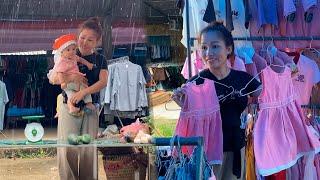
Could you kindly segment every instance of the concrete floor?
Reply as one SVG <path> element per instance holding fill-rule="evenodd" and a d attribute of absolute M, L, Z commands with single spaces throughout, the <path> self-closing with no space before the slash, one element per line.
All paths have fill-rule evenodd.
<path fill-rule="evenodd" d="M 160 119 L 177 120 L 179 118 L 180 112 L 180 107 L 173 101 L 169 101 L 171 102 L 161 104 L 150 108 L 151 112 L 152 113 L 150 113 L 154 119 L 155 120 Z"/>

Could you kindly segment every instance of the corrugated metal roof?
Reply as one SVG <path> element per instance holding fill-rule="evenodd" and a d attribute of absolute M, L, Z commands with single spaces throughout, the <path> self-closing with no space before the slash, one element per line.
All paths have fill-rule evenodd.
<path fill-rule="evenodd" d="M 5 53 L 0 53 L 0 55 L 42 55 L 47 54 L 47 51 L 41 50 L 43 51 L 34 51 L 20 52 Z"/>

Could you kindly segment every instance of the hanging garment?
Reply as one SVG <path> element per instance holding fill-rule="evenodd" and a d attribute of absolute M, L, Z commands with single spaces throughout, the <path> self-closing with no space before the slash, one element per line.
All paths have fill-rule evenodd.
<path fill-rule="evenodd" d="M 283 16 L 286 17 L 295 12 L 296 12 L 296 9 L 295 5 L 294 0 L 283 0 Z"/>
<path fill-rule="evenodd" d="M 319 29 L 320 28 L 318 19 L 320 16 L 320 2 L 314 6 L 310 7 L 307 11 L 308 12 L 302 12 L 303 18 L 304 18 L 302 23 L 303 27 L 303 35 L 306 36 L 320 36 L 320 32 Z M 316 47 L 320 47 L 320 42 L 318 41 L 314 41 L 313 43 L 312 41 L 312 46 Z M 307 14 L 312 15 L 313 17 L 310 21 L 306 18 Z M 307 45 L 307 48 L 310 43 L 310 41 L 305 41 Z"/>
<path fill-rule="evenodd" d="M 282 60 L 285 65 L 294 63 L 293 59 L 284 52 L 283 52 L 279 50 L 277 50 L 276 55 L 276 56 Z"/>
<path fill-rule="evenodd" d="M 243 0 L 243 2 L 245 9 L 245 26 L 247 30 L 249 27 L 249 23 L 252 17 L 252 12 L 250 8 L 249 0 Z"/>
<path fill-rule="evenodd" d="M 303 175 L 304 171 L 303 169 L 304 165 L 303 162 L 303 158 L 299 159 L 295 165 L 290 168 L 286 170 L 286 178 L 289 180 L 303 180 Z"/>
<path fill-rule="evenodd" d="M 284 170 L 279 172 L 266 177 L 265 180 L 285 180 L 286 178 L 286 171 Z"/>
<path fill-rule="evenodd" d="M 263 26 L 264 25 L 269 24 L 273 25 L 278 26 L 278 22 L 277 5 L 277 1 L 275 0 L 257 0 L 256 3 L 257 1 L 258 19 L 258 23 L 259 27 Z"/>
<path fill-rule="evenodd" d="M 110 110 L 123 111 L 141 111 L 143 107 L 148 107 L 148 103 L 145 86 L 146 82 L 144 78 L 141 66 L 132 63 L 128 61 L 121 63 L 115 63 L 108 66 L 109 71 L 107 89 L 106 87 L 104 102 L 109 105 Z M 123 97 L 126 97 L 124 101 Z"/>
<path fill-rule="evenodd" d="M 245 9 L 243 1 L 239 0 L 231 0 L 232 18 L 234 29 L 232 32 L 233 37 L 250 37 L 250 33 L 248 29 L 245 26 L 245 18 L 246 20 L 245 13 Z M 236 41 L 234 42 L 235 48 L 235 54 L 245 60 L 245 64 L 251 64 L 252 62 L 252 57 L 254 53 L 254 49 L 251 41 Z"/>
<path fill-rule="evenodd" d="M 201 30 L 207 26 L 209 24 L 203 20 L 204 15 L 206 11 L 208 4 L 208 0 L 200 0 L 202 1 L 196 0 L 189 0 L 189 22 L 190 34 L 190 38 L 197 38 Z M 187 27 L 186 10 L 186 6 L 184 6 L 183 13 L 182 12 L 183 22 L 183 26 L 181 43 L 186 47 L 187 47 Z"/>
<path fill-rule="evenodd" d="M 211 23 L 215 21 L 216 21 L 215 9 L 214 8 L 213 0 L 208 0 L 208 4 L 204 15 L 203 17 L 203 21 L 208 22 L 206 23 Z"/>
<path fill-rule="evenodd" d="M 222 21 L 227 28 L 232 33 L 233 37 L 247 37 L 251 36 L 249 31 L 245 26 L 246 17 L 245 10 L 244 2 L 243 1 L 233 0 L 216 0 L 218 1 L 214 1 L 214 4 L 216 12 L 217 17 L 217 21 Z M 252 55 L 253 57 L 254 51 L 253 46 L 251 41 L 236 41 L 234 42 L 235 48 L 235 54 L 245 60 L 245 64 L 249 64 L 252 63 Z M 249 49 L 253 50 L 253 54 L 251 52 L 247 50 Z M 251 58 L 247 58 L 247 57 L 251 57 Z"/>
<path fill-rule="evenodd" d="M 228 67 L 233 69 L 236 70 L 246 72 L 245 64 L 244 63 L 242 59 L 236 56 L 234 61 L 233 64 L 233 66 L 230 59 L 228 59 L 227 63 Z"/>
<path fill-rule="evenodd" d="M 317 174 L 317 179 L 320 179 L 320 154 L 317 154 L 315 157 L 315 161 L 314 159 L 315 163 L 314 162 L 315 166 Z"/>
<path fill-rule="evenodd" d="M 191 77 L 196 75 L 197 74 L 202 70 L 203 70 L 205 66 L 203 62 L 202 63 L 202 59 L 199 55 L 199 53 L 198 51 L 194 51 L 191 55 Z M 188 58 L 186 58 L 184 65 L 182 69 L 181 73 L 185 79 L 189 79 L 189 69 Z"/>
<path fill-rule="evenodd" d="M 197 85 L 192 82 L 187 83 L 183 88 L 186 97 L 184 104 L 180 113 L 180 116 L 176 127 L 175 134 L 179 136 L 185 137 L 200 136 L 204 137 L 204 151 L 206 155 L 207 159 L 210 164 L 221 164 L 223 155 L 223 146 L 222 125 L 219 102 L 216 92 L 214 82 L 208 79 L 205 79 L 203 84 Z M 182 148 L 184 153 L 188 154 L 188 155 L 192 154 L 193 148 L 192 146 Z M 211 138 L 214 137 L 214 140 Z"/>
<path fill-rule="evenodd" d="M 10 102 L 9 101 L 7 93 L 6 86 L 4 83 L 5 82 L 0 81 L 0 131 L 3 130 L 4 118 L 5 111 L 5 107 L 6 103 Z"/>
<path fill-rule="evenodd" d="M 266 60 L 259 55 L 260 54 L 255 53 L 253 57 L 253 60 L 256 66 L 257 72 L 260 73 L 267 65 L 267 64 Z"/>
<path fill-rule="evenodd" d="M 245 64 L 252 64 L 253 62 L 253 57 L 255 53 L 255 51 L 253 47 L 251 42 L 249 43 L 247 43 L 247 45 L 240 46 L 240 45 L 239 43 L 235 50 L 235 54 L 240 57 L 244 60 Z M 246 34 L 249 36 L 250 36 L 250 34 Z"/>
<path fill-rule="evenodd" d="M 286 67 L 283 73 L 275 73 L 269 65 L 262 71 L 261 79 L 263 84 L 263 89 L 258 100 L 260 109 L 258 118 L 255 125 L 253 133 L 254 137 L 254 150 L 257 168 L 258 173 L 263 176 L 268 176 L 289 168 L 294 165 L 301 156 L 320 151 L 320 143 L 316 136 L 310 132 L 305 123 L 304 116 L 296 99 L 295 92 L 292 81 L 290 68 Z M 274 148 L 276 147 L 287 147 L 285 148 Z"/>
<path fill-rule="evenodd" d="M 293 84 L 298 94 L 298 99 L 300 102 L 300 104 L 304 105 L 309 104 L 309 102 L 312 90 L 315 84 L 319 82 L 320 80 L 320 75 L 319 68 L 315 61 L 301 54 L 297 63 L 298 70 L 299 70 L 298 74 L 293 77 Z M 292 180 L 296 180 L 303 179 L 304 176 L 312 176 L 313 171 L 311 167 L 313 166 L 313 161 L 311 162 L 305 162 L 305 158 L 304 157 L 303 161 L 298 161 L 298 163 L 288 170 L 288 175 Z M 315 122 L 315 124 L 313 124 L 314 129 L 319 132 L 318 129 L 319 124 L 318 126 Z M 312 178 L 306 178 L 309 179 L 314 179 Z M 304 110 L 303 108 L 303 112 L 305 112 Z"/>
<path fill-rule="evenodd" d="M 224 11 L 226 14 L 225 21 L 226 27 L 230 32 L 234 30 L 233 19 L 233 14 L 232 9 L 231 0 L 225 0 L 225 11 Z"/>
<path fill-rule="evenodd" d="M 266 36 L 275 36 L 274 31 L 273 25 L 269 24 L 265 24 L 262 28 L 261 25 L 259 23 L 259 13 L 257 6 L 257 1 L 255 0 L 250 0 L 249 3 L 250 10 L 252 14 L 252 17 L 249 23 L 250 36 L 261 36 L 265 37 Z M 255 49 L 259 49 L 263 46 L 265 42 L 263 41 L 252 41 L 253 46 Z"/>
<path fill-rule="evenodd" d="M 257 80 L 260 81 L 260 78 L 257 76 L 258 74 L 257 68 L 255 62 L 251 63 L 253 64 L 248 64 L 244 65 L 246 66 L 247 74 L 248 72 L 251 76 L 256 77 Z"/>
<path fill-rule="evenodd" d="M 199 163 L 197 160 L 197 151 L 198 147 L 195 147 L 192 153 L 189 157 L 187 157 L 183 156 L 182 151 L 180 147 L 180 145 L 179 145 L 175 147 L 174 152 L 173 154 L 177 154 L 177 158 L 171 158 L 171 159 L 168 163 L 169 165 L 166 172 L 165 177 L 160 177 L 157 179 L 162 180 L 191 180 L 198 179 L 198 177 L 196 177 L 196 169 L 199 165 Z M 206 159 L 207 158 L 202 158 L 202 168 L 201 166 L 202 172 L 202 179 L 209 180 L 216 180 L 215 176 L 211 169 L 211 168 Z M 179 137 L 177 137 L 178 139 L 178 145 L 179 143 Z M 173 145 L 172 148 L 173 150 Z"/>
<path fill-rule="evenodd" d="M 302 7 L 303 7 L 304 11 L 308 11 L 311 7 L 316 5 L 317 4 L 317 0 L 302 0 L 298 1 L 294 0 L 284 0 L 283 2 L 284 8 L 283 15 L 286 17 L 291 14 L 297 11 L 296 6 L 299 4 L 297 3 L 301 3 Z"/>
<path fill-rule="evenodd" d="M 319 82 L 320 82 L 320 72 L 317 64 L 312 60 L 303 55 L 300 55 L 300 57 L 297 63 L 297 66 L 299 71 L 296 76 L 293 77 L 293 84 L 296 89 L 298 93 L 298 98 L 299 102 L 301 105 L 305 105 L 309 104 L 313 86 Z"/>
<path fill-rule="evenodd" d="M 245 163 L 246 161 L 246 180 L 256 180 L 255 163 L 254 153 L 253 142 L 253 138 L 251 133 L 247 138 L 247 144 L 245 150 L 245 154 L 246 158 Z"/>
<path fill-rule="evenodd" d="M 320 34 L 319 28 L 319 24 L 315 17 L 320 17 L 320 3 L 318 3 L 310 8 L 309 8 L 307 13 L 306 13 L 302 4 L 301 3 L 297 3 L 295 7 L 296 7 L 295 16 L 293 20 L 292 21 L 288 20 L 283 16 L 279 17 L 280 21 L 279 32 L 276 31 L 275 35 L 285 36 L 292 37 L 319 36 Z M 310 40 L 298 40 L 294 41 L 275 41 L 276 46 L 280 49 L 286 49 L 284 48 L 295 50 L 300 48 L 304 48 L 309 46 L 310 42 Z M 315 41 L 311 44 L 316 47 L 320 46 L 320 42 L 316 41 Z M 313 14 L 313 18 L 309 21 L 306 17 L 307 14 Z M 277 0 L 280 1 L 282 0 Z"/>
<path fill-rule="evenodd" d="M 152 77 L 153 75 L 153 80 L 158 81 L 162 81 L 166 80 L 166 75 L 165 70 L 164 68 L 160 68 L 154 67 L 156 68 L 152 68 L 153 73 Z"/>

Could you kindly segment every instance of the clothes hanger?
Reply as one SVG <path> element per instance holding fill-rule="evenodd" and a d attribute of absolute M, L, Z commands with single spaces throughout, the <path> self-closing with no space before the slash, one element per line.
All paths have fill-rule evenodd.
<path fill-rule="evenodd" d="M 240 96 L 246 96 L 255 92 L 259 91 L 263 89 L 263 87 L 258 88 L 255 90 L 244 94 L 242 93 L 254 79 L 256 79 L 263 71 L 263 70 L 260 72 L 251 79 L 250 80 L 245 86 L 245 87 L 240 90 L 239 93 Z M 274 64 L 271 62 L 270 61 L 269 65 L 265 66 L 268 67 L 269 67 L 273 66 L 285 68 L 287 66 L 285 65 L 280 65 Z M 270 53 L 267 47 L 267 55 L 271 55 L 268 53 Z M 269 44 L 268 48 L 270 46 Z M 271 57 L 270 58 L 271 60 Z"/>
<path fill-rule="evenodd" d="M 209 81 L 213 81 L 213 82 L 223 86 L 227 88 L 228 89 L 232 89 L 232 91 L 230 93 L 223 97 L 218 100 L 221 101 L 225 99 L 229 96 L 233 94 L 235 91 L 235 89 L 231 86 L 226 85 L 222 83 L 212 80 Z M 193 83 L 197 81 L 196 80 L 200 78 L 201 79 L 205 80 L 206 78 L 201 77 L 199 72 L 197 76 L 194 80 L 190 81 Z"/>
<path fill-rule="evenodd" d="M 125 63 L 129 62 L 129 57 L 127 56 L 122 56 L 124 57 L 115 58 L 117 59 L 112 59 L 108 60 L 109 65 L 110 64 L 119 63 Z"/>
<path fill-rule="evenodd" d="M 261 84 L 261 87 L 256 89 L 256 90 L 243 94 L 242 92 L 248 87 L 248 85 L 262 73 L 264 69 L 266 69 L 268 67 L 274 66 L 279 67 L 285 68 L 287 66 L 283 65 L 278 65 L 270 63 L 268 66 L 267 64 L 266 68 L 265 68 L 261 71 L 251 79 L 250 80 L 245 86 L 245 87 L 240 90 L 239 93 L 240 96 L 246 96 L 258 91 L 262 90 L 263 88 Z"/>
<path fill-rule="evenodd" d="M 228 89 L 232 89 L 232 91 L 228 94 L 220 98 L 217 99 L 220 101 L 222 101 L 234 93 L 235 91 L 234 87 L 226 85 L 222 83 L 212 80 L 209 81 L 213 81 L 213 82 L 223 86 L 227 88 Z M 167 106 L 168 103 L 174 100 L 171 99 L 165 103 L 165 109 L 168 111 L 177 111 L 182 109 L 169 109 Z M 200 73 L 198 73 L 197 77 L 193 80 L 189 82 L 192 83 L 196 83 L 196 80 L 198 79 L 202 79 L 204 80 L 208 78 L 204 78 L 200 76 Z"/>
<path fill-rule="evenodd" d="M 242 93 L 254 79 L 256 79 L 263 71 L 263 70 L 261 71 L 251 79 L 250 80 L 245 86 L 245 87 L 240 90 L 239 93 L 240 96 L 246 96 L 255 92 L 259 91 L 263 89 L 263 87 L 258 88 L 255 90 L 244 94 Z M 268 67 L 273 66 L 282 67 L 284 68 L 285 66 L 273 64 L 274 63 L 270 62 L 264 69 L 266 69 Z M 269 49 L 273 47 L 271 46 L 275 46 L 272 43 L 268 45 L 266 49 L 266 52 L 269 57 L 270 54 Z M 263 38 L 263 45 L 264 43 L 264 36 Z M 271 61 L 271 57 L 269 58 L 270 60 Z M 273 41 L 273 38 L 272 39 Z"/>
<path fill-rule="evenodd" d="M 276 51 L 278 51 L 276 47 L 275 49 L 274 43 L 273 45 L 272 43 L 268 45 L 267 50 L 267 54 L 269 57 L 270 61 L 269 66 L 272 66 L 285 68 L 285 65 L 282 65 L 274 64 L 274 58 L 275 54 L 273 54 L 272 50 L 273 51 L 275 51 L 274 53 L 276 53 Z"/>
<path fill-rule="evenodd" d="M 320 56 L 320 51 L 314 48 L 312 48 L 313 36 L 311 36 L 311 40 L 309 46 L 310 47 L 305 49 L 307 49 L 311 51 L 312 51 L 312 52 L 317 54 L 317 58 L 318 57 Z"/>

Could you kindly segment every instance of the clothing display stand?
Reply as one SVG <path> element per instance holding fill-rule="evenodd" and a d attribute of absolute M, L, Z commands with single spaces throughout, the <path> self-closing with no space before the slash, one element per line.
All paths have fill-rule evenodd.
<path fill-rule="evenodd" d="M 178 145 L 191 145 L 199 147 L 199 148 L 196 149 L 196 160 L 198 163 L 197 162 L 196 175 L 196 180 L 201 180 L 203 179 L 202 176 L 203 169 L 202 168 L 203 164 L 202 163 L 204 149 L 203 148 L 203 137 L 194 137 L 186 138 L 180 137 L 178 138 L 174 138 L 174 142 L 173 142 L 175 146 Z M 170 146 L 172 142 L 172 138 L 154 138 L 152 142 L 155 146 Z"/>

